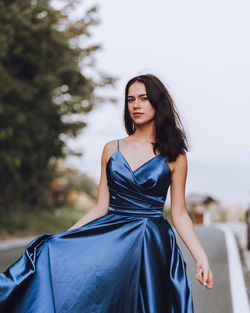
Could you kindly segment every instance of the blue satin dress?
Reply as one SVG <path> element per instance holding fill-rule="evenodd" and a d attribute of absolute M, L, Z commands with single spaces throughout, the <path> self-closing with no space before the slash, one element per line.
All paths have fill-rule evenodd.
<path fill-rule="evenodd" d="M 54 234 L 43 234 L 37 237 L 26 246 L 25 253 L 0 276 L 0 312 L 31 313 L 193 313 L 193 302 L 191 286 L 182 254 L 176 242 L 176 238 L 171 226 L 162 214 L 167 192 L 171 182 L 171 171 L 163 156 L 157 155 L 133 171 L 119 149 L 119 141 L 117 141 L 117 149 L 112 155 L 107 163 L 106 170 L 110 199 L 108 213 L 76 229 Z"/>

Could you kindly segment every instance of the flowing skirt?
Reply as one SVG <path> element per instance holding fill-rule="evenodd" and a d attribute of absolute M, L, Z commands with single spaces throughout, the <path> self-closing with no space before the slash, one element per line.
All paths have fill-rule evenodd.
<path fill-rule="evenodd" d="M 176 240 L 172 227 L 164 217 L 157 217 L 135 216 L 113 213 L 109 213 L 76 229 L 54 234 L 43 234 L 37 237 L 26 246 L 25 253 L 0 276 L 0 312 L 31 313 L 193 313 L 193 303 L 191 285 L 187 274 L 186 265 Z"/>

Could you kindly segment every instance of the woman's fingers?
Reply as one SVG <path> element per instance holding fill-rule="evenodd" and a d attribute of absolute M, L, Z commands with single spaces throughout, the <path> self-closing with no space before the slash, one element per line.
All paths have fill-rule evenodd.
<path fill-rule="evenodd" d="M 203 267 L 201 264 L 197 263 L 196 268 L 196 280 L 200 282 L 203 286 L 209 289 L 213 287 L 213 275 L 211 269 L 205 265 Z"/>
<path fill-rule="evenodd" d="M 208 276 L 208 269 L 206 268 L 204 268 L 203 271 L 202 283 L 205 288 L 207 286 Z"/>
<path fill-rule="evenodd" d="M 201 282 L 202 276 L 202 268 L 200 268 L 198 272 L 196 274 L 196 279 Z"/>
<path fill-rule="evenodd" d="M 211 271 L 211 269 L 208 274 L 207 285 L 206 287 L 209 289 L 213 288 L 213 275 Z"/>
<path fill-rule="evenodd" d="M 202 269 L 201 264 L 197 264 L 196 269 L 196 280 L 198 280 L 201 284 L 202 282 Z"/>

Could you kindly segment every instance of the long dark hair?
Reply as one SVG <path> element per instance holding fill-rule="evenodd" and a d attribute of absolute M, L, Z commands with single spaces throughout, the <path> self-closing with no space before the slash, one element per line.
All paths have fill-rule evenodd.
<path fill-rule="evenodd" d="M 127 134 L 130 135 L 134 133 L 136 129 L 136 126 L 130 116 L 128 109 L 128 88 L 136 81 L 144 83 L 149 101 L 156 111 L 155 114 L 155 142 L 152 142 L 154 154 L 158 150 L 160 154 L 166 157 L 169 162 L 175 161 L 179 154 L 184 154 L 184 150 L 188 151 L 188 141 L 180 118 L 177 112 L 174 102 L 165 86 L 157 77 L 152 74 L 146 74 L 137 76 L 129 80 L 126 86 L 125 93 L 124 122 Z"/>

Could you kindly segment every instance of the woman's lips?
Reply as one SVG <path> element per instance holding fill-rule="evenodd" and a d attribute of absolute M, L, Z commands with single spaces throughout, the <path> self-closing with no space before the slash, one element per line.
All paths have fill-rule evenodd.
<path fill-rule="evenodd" d="M 133 113 L 134 117 L 139 117 L 144 113 L 134 113 L 134 115 Z"/>

